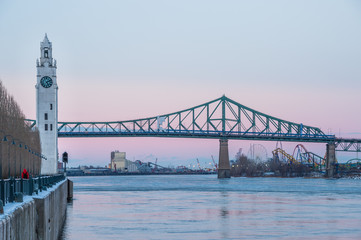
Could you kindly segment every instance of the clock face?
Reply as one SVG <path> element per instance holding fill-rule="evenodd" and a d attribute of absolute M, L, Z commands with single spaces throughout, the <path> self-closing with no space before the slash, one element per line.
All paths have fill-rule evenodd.
<path fill-rule="evenodd" d="M 53 82 L 51 78 L 47 76 L 43 76 L 45 77 L 42 77 L 40 82 L 41 84 L 44 88 L 48 88 L 52 86 Z"/>

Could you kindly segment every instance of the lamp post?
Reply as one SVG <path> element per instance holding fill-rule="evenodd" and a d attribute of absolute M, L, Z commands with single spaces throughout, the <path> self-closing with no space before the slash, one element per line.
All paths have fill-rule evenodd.
<path fill-rule="evenodd" d="M 24 170 L 22 168 L 26 168 L 25 169 L 27 168 L 25 157 L 24 160 L 24 166 L 22 166 L 21 165 L 21 170 Z M 24 152 L 28 152 L 27 149 L 28 151 L 28 146 L 26 145 L 25 144 L 24 148 L 26 151 Z"/>
<path fill-rule="evenodd" d="M 3 148 L 3 138 L 1 139 L 0 148 L 0 178 L 3 179 L 3 173 L 2 175 L 3 171 L 2 173 L 3 158 L 2 150 Z M 4 136 L 5 134 L 4 132 L 0 130 L 0 131 Z"/>
<path fill-rule="evenodd" d="M 13 137 L 10 135 L 5 135 L 3 139 L 3 141 L 8 142 L 8 178 L 10 178 L 10 172 L 11 174 L 10 169 L 10 140 L 9 142 L 8 137 Z"/>
<path fill-rule="evenodd" d="M 33 169 L 32 167 L 33 176 L 35 176 L 35 164 L 34 151 L 32 151 L 32 153 L 33 157 L 32 155 Z"/>
<path fill-rule="evenodd" d="M 0 192 L 1 200 L 3 203 L 4 205 L 5 203 L 5 186 L 3 176 L 3 170 L 2 166 L 3 162 L 3 153 L 2 155 L 3 143 L 4 139 L 1 139 L 0 154 L 0 170 L 1 180 L 0 184 L 1 188 Z M 0 132 L 4 135 L 6 134 L 2 131 Z"/>
<path fill-rule="evenodd" d="M 26 155 L 25 153 L 24 160 L 24 164 L 23 168 L 27 169 L 27 172 L 29 170 L 28 167 L 28 161 L 26 159 Z M 29 148 L 26 144 L 25 147 L 24 147 L 26 151 L 24 152 L 28 153 Z"/>
<path fill-rule="evenodd" d="M 62 155 L 62 160 L 65 166 L 64 167 L 64 176 L 66 176 L 66 165 L 68 162 L 68 153 L 66 152 L 65 151 Z"/>
<path fill-rule="evenodd" d="M 20 149 L 20 169 L 19 173 L 20 175 L 18 176 L 21 176 L 21 149 L 23 144 L 24 144 L 21 140 L 17 139 L 13 139 L 12 144 L 19 147 Z M 17 150 L 18 149 L 14 148 L 15 153 L 13 154 L 15 155 L 14 162 L 14 173 L 15 177 L 16 177 L 18 173 L 17 172 L 17 159 L 16 161 L 17 155 Z"/>
<path fill-rule="evenodd" d="M 38 172 L 38 162 L 40 158 L 41 155 L 37 152 L 34 152 L 34 154 L 35 158 L 33 163 L 34 165 L 34 174 L 39 175 Z"/>
<path fill-rule="evenodd" d="M 16 153 L 16 149 L 14 146 L 14 177 L 15 179 L 17 175 L 16 168 L 16 159 L 17 155 Z M 16 141 L 21 141 L 17 139 L 13 139 L 12 144 L 12 145 L 16 146 Z"/>
<path fill-rule="evenodd" d="M 0 178 L 3 179 L 3 173 L 2 175 L 3 170 L 2 172 L 3 158 L 2 150 L 3 148 L 3 139 L 1 139 L 1 141 L 0 146 L 1 144 L 0 149 Z"/>
<path fill-rule="evenodd" d="M 28 165 L 28 171 L 30 175 L 31 170 L 30 172 L 31 168 L 30 161 L 31 157 L 30 159 L 31 151 L 31 150 L 28 146 L 28 154 L 29 152 L 28 157 L 28 162 L 27 167 Z"/>
<path fill-rule="evenodd" d="M 21 172 L 22 174 L 22 150 L 23 144 L 25 148 L 27 146 L 23 143 L 25 142 L 20 141 L 19 143 L 20 153 L 19 165 L 19 169 L 20 179 L 22 175 Z"/>
<path fill-rule="evenodd" d="M 38 159 L 39 156 L 37 152 L 34 153 L 35 157 L 34 162 L 34 174 L 38 175 L 37 174 L 37 170 L 35 169 L 37 164 L 35 164 L 36 161 L 37 163 Z"/>

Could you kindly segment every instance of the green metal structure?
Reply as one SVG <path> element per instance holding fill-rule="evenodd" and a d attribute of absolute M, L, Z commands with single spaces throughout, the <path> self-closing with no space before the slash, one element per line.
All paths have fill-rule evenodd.
<path fill-rule="evenodd" d="M 361 140 L 338 139 L 333 135 L 327 135 L 318 128 L 288 121 L 265 114 L 245 106 L 225 96 L 216 99 L 200 105 L 177 112 L 152 117 L 133 120 L 108 122 L 58 122 L 58 137 L 162 137 L 195 138 L 232 139 L 275 141 L 316 142 L 331 143 L 336 143 L 340 150 L 345 151 L 361 151 Z M 27 120 L 29 126 L 35 127 L 37 123 L 33 120 Z"/>

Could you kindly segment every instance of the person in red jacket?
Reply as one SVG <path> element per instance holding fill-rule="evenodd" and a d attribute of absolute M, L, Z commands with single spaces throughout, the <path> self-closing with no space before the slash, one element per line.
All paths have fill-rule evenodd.
<path fill-rule="evenodd" d="M 22 173 L 22 178 L 25 179 L 29 179 L 29 174 L 25 168 Z"/>

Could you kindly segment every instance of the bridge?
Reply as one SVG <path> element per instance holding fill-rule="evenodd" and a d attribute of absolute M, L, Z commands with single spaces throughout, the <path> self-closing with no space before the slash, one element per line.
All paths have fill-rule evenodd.
<path fill-rule="evenodd" d="M 199 138 L 220 139 L 219 177 L 228 177 L 229 171 L 228 139 L 243 140 L 282 141 L 327 143 L 327 166 L 329 176 L 333 175 L 332 165 L 335 160 L 335 151 L 346 151 L 361 152 L 361 139 L 352 139 L 336 138 L 335 135 L 328 135 L 323 132 L 319 128 L 284 120 L 268 115 L 245 106 L 225 96 L 216 99 L 197 106 L 180 111 L 152 117 L 133 120 L 108 122 L 57 122 L 58 137 L 65 137 L 69 138 L 80 137 L 164 137 L 187 138 Z M 36 120 L 26 120 L 30 127 L 36 127 Z"/>

